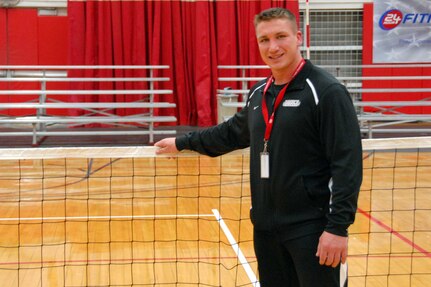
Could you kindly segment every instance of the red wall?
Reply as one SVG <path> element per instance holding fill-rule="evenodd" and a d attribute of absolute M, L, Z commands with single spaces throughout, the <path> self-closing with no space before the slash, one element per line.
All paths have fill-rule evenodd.
<path fill-rule="evenodd" d="M 364 4 L 363 25 L 363 65 L 372 65 L 373 53 L 373 4 L 371 3 Z M 363 68 L 363 76 L 427 76 L 431 75 L 431 67 L 429 68 Z M 431 88 L 431 81 L 423 80 L 399 80 L 385 81 L 369 80 L 362 83 L 363 88 Z M 431 93 L 363 93 L 363 101 L 413 101 L 420 100 L 431 97 Z M 431 107 L 409 107 L 405 108 L 397 109 L 397 111 L 408 113 L 431 113 Z"/>
<path fill-rule="evenodd" d="M 68 18 L 63 16 L 38 16 L 37 9 L 33 8 L 26 9 L 22 8 L 16 9 L 8 9 L 2 8 L 0 12 L 0 65 L 67 65 L 68 61 L 67 57 L 68 53 Z M 40 89 L 40 84 L 36 83 L 0 83 L 0 89 L 5 90 Z M 28 101 L 36 98 L 36 96 L 28 95 L 1 96 L 1 102 L 19 102 Z M 14 109 L 7 112 L 7 114 L 16 115 L 34 114 L 36 111 L 27 109 L 22 111 Z M 47 83 L 47 89 L 66 89 L 67 85 L 64 83 Z"/>
<path fill-rule="evenodd" d="M 6 14 L 7 9 L 0 9 L 0 27 L 4 27 L 2 28 L 0 28 L 0 62 L 1 64 L 6 63 L 6 48 L 7 38 Z"/>
<path fill-rule="evenodd" d="M 22 8 L 18 9 L 8 9 L 2 8 L 0 12 L 0 27 L 0 65 L 63 65 L 67 64 L 68 28 L 68 19 L 64 16 L 37 16 L 37 9 L 33 8 L 26 9 Z"/>

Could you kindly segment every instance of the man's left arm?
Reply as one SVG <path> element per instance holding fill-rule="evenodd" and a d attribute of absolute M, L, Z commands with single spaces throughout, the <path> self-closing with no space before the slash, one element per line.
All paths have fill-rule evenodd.
<path fill-rule="evenodd" d="M 321 237 L 316 255 L 320 257 L 320 263 L 334 267 L 338 265 L 340 261 L 344 263 L 347 256 L 347 245 L 348 227 L 354 222 L 357 205 L 359 191 L 362 180 L 362 153 L 361 136 L 358 122 L 355 110 L 349 94 L 345 87 L 340 84 L 333 84 L 324 92 L 319 103 L 320 131 L 321 142 L 323 143 L 327 159 L 330 163 L 331 173 L 332 178 L 330 186 L 331 196 L 329 211 L 327 215 L 328 223 Z"/>

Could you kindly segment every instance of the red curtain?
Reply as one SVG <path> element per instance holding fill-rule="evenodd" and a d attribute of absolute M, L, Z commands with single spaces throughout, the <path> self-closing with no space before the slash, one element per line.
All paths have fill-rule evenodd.
<path fill-rule="evenodd" d="M 298 0 L 277 0 L 241 1 L 230 0 L 162 1 L 79 1 L 69 0 L 68 6 L 69 24 L 69 64 L 74 65 L 170 65 L 170 70 L 159 70 L 155 76 L 169 77 L 171 81 L 167 83 L 159 83 L 157 88 L 170 89 L 174 91 L 173 95 L 158 96 L 155 100 L 176 103 L 178 107 L 174 110 L 160 109 L 157 113 L 161 115 L 176 115 L 179 125 L 189 125 L 210 126 L 217 122 L 216 97 L 218 65 L 251 65 L 262 64 L 256 44 L 253 22 L 254 15 L 267 8 L 276 6 L 288 8 L 299 15 Z M 69 71 L 73 76 L 148 76 L 133 70 L 101 70 L 81 71 Z M 87 101 L 137 100 L 130 96 L 91 96 L 75 98 L 74 100 Z M 82 88 L 112 88 L 121 89 L 125 84 L 93 84 L 82 84 Z M 130 88 L 146 88 L 146 83 L 130 83 Z"/>

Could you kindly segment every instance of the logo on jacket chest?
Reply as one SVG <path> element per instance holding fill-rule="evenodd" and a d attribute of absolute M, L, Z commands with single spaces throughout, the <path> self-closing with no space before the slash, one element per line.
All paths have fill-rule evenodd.
<path fill-rule="evenodd" d="M 282 105 L 284 107 L 299 107 L 301 103 L 301 101 L 299 100 L 295 100 L 289 99 L 291 100 L 285 100 Z"/>

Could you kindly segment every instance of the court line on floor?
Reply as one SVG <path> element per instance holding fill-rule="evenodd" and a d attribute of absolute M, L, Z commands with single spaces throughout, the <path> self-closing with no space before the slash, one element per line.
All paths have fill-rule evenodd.
<path fill-rule="evenodd" d="M 160 218 L 164 219 L 169 218 L 175 219 L 176 218 L 182 218 L 205 217 L 214 217 L 214 214 L 168 214 L 166 215 L 137 215 L 115 216 L 77 216 L 55 217 L 32 217 L 10 218 L 0 218 L 0 222 L 5 221 L 36 221 L 34 220 L 43 221 L 55 221 L 59 220 L 64 221 L 71 220 L 100 220 L 131 219 L 156 219 Z"/>
<path fill-rule="evenodd" d="M 79 263 L 88 264 L 99 263 L 103 265 L 112 264 L 117 264 L 121 263 L 126 264 L 138 264 L 142 262 L 151 262 L 155 263 L 168 262 L 183 262 L 202 263 L 201 260 L 216 260 L 218 261 L 223 259 L 228 260 L 233 260 L 238 258 L 235 256 L 214 256 L 212 257 L 170 257 L 145 258 L 141 258 L 103 259 L 94 259 L 72 260 L 53 260 L 31 261 L 3 262 L 0 262 L 0 266 L 7 265 L 19 265 L 17 264 L 26 265 L 54 264 L 72 265 Z M 257 258 L 251 257 L 248 259 L 254 260 Z"/>
<path fill-rule="evenodd" d="M 171 262 L 182 262 L 203 263 L 199 261 L 206 260 L 233 260 L 233 259 L 237 260 L 238 256 L 215 256 L 211 257 L 177 257 L 179 258 L 171 257 L 137 258 L 99 259 L 68 260 L 53 260 L 31 261 L 26 261 L 0 262 L 0 266 L 15 265 L 32 265 L 61 264 L 67 266 L 72 266 L 79 263 L 86 264 L 91 264 L 98 263 L 102 265 L 115 264 L 138 264 L 144 262 L 152 262 L 156 263 Z M 373 259 L 372 258 L 418 258 L 427 258 L 426 256 L 422 255 L 389 256 L 387 255 L 349 255 L 348 257 Z M 257 257 L 251 256 L 247 259 L 255 261 Z"/>
<path fill-rule="evenodd" d="M 243 267 L 252 284 L 252 286 L 256 287 L 260 287 L 260 284 L 257 278 L 244 255 L 235 239 L 217 209 L 212 209 L 212 211 L 218 222 L 222 230 L 227 238 L 238 258 L 240 263 Z"/>
<path fill-rule="evenodd" d="M 406 237 L 390 227 L 390 226 L 381 221 L 373 216 L 369 213 L 359 208 L 356 210 L 361 214 L 368 218 L 379 226 L 387 231 L 397 237 L 404 242 L 409 245 L 414 249 L 418 251 L 427 257 L 431 258 L 431 252 L 428 251 L 415 243 Z"/>

